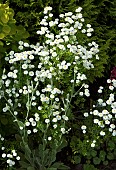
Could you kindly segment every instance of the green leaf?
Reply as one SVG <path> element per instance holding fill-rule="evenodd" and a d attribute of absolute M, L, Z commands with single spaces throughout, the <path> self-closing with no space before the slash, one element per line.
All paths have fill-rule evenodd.
<path fill-rule="evenodd" d="M 53 168 L 57 168 L 59 170 L 69 170 L 70 168 L 62 163 L 61 162 L 57 162 L 55 163 L 50 167 Z"/>
<path fill-rule="evenodd" d="M 20 121 L 17 121 L 17 122 L 19 126 L 20 127 L 24 127 L 24 123 Z"/>
<path fill-rule="evenodd" d="M 48 163 L 49 167 L 54 161 L 55 163 L 56 157 L 56 150 L 55 149 L 51 151 L 50 150 L 48 157 Z"/>
<path fill-rule="evenodd" d="M 79 164 L 81 161 L 81 157 L 79 156 L 74 156 L 74 160 L 76 164 Z"/>
<path fill-rule="evenodd" d="M 93 163 L 96 165 L 100 164 L 101 161 L 100 158 L 96 157 L 93 158 Z"/>
<path fill-rule="evenodd" d="M 49 156 L 49 149 L 47 149 L 43 151 L 44 153 L 44 155 L 43 160 L 44 158 L 43 163 L 45 166 L 49 165 L 49 160 L 48 162 Z"/>
<path fill-rule="evenodd" d="M 23 167 L 21 168 L 26 168 L 30 165 L 29 164 L 23 161 L 19 161 L 19 164 Z"/>
<path fill-rule="evenodd" d="M 0 39 L 3 39 L 5 36 L 5 34 L 1 33 L 0 34 Z"/>
<path fill-rule="evenodd" d="M 112 151 L 115 147 L 115 144 L 111 139 L 108 143 L 108 145 Z"/>
<path fill-rule="evenodd" d="M 46 170 L 57 170 L 57 168 L 49 168 Z"/>
<path fill-rule="evenodd" d="M 3 32 L 8 33 L 6 34 L 10 33 L 11 29 L 8 25 L 4 25 L 6 26 L 2 26 L 4 27 L 2 28 Z"/>
<path fill-rule="evenodd" d="M 114 157 L 113 153 L 109 152 L 107 155 L 107 157 L 109 160 L 113 160 L 114 158 Z"/>
<path fill-rule="evenodd" d="M 103 161 L 105 160 L 106 152 L 102 150 L 101 150 L 99 154 L 99 158 Z"/>
<path fill-rule="evenodd" d="M 67 141 L 65 140 L 63 140 L 59 146 L 58 145 L 57 152 L 60 152 L 62 149 L 63 148 L 67 146 Z"/>
<path fill-rule="evenodd" d="M 20 135 L 19 134 L 15 134 L 15 138 L 17 141 L 21 141 L 22 139 Z"/>
<path fill-rule="evenodd" d="M 108 161 L 103 161 L 103 165 L 108 165 Z"/>
<path fill-rule="evenodd" d="M 7 118 L 3 117 L 2 116 L 0 120 L 3 125 L 7 125 L 8 123 L 8 122 Z"/>
<path fill-rule="evenodd" d="M 23 141 L 24 142 L 21 142 L 22 151 L 23 149 L 25 153 L 25 159 L 27 160 L 32 164 L 33 163 L 32 160 L 31 155 L 31 151 L 27 143 Z"/>
<path fill-rule="evenodd" d="M 3 46 L 4 44 L 1 40 L 0 42 L 0 46 Z"/>
<path fill-rule="evenodd" d="M 93 166 L 94 165 L 84 164 L 84 168 L 83 166 L 84 170 L 99 170 Z"/>
<path fill-rule="evenodd" d="M 36 169 L 30 166 L 26 169 L 29 170 L 34 170 Z"/>
<path fill-rule="evenodd" d="M 89 153 L 93 156 L 91 157 L 95 157 L 97 155 L 97 151 L 93 150 Z"/>

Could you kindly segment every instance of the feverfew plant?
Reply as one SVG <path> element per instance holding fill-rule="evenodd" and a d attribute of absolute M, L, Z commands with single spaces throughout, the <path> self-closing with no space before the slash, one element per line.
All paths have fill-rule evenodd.
<path fill-rule="evenodd" d="M 14 120 L 13 123 L 18 129 L 21 139 L 19 142 L 22 148 L 16 147 L 15 152 L 11 150 L 12 153 L 17 156 L 17 152 L 20 156 L 24 151 L 25 157 L 17 157 L 17 160 L 21 159 L 20 164 L 22 169 L 29 168 L 42 170 L 55 168 L 53 169 L 67 168 L 61 163 L 54 163 L 56 159 L 56 154 L 66 145 L 66 141 L 64 135 L 68 133 L 72 128 L 67 126 L 67 123 L 71 116 L 70 109 L 72 98 L 78 95 L 90 97 L 88 85 L 86 84 L 87 80 L 86 70 L 94 69 L 94 64 L 97 59 L 98 61 L 98 44 L 89 40 L 93 31 L 93 29 L 90 24 L 85 25 L 84 19 L 81 13 L 82 7 L 77 8 L 74 14 L 71 12 L 59 15 L 59 18 L 53 19 L 52 7 L 45 7 L 43 14 L 44 16 L 40 23 L 41 28 L 37 32 L 38 37 L 43 40 L 35 45 L 20 41 L 19 42 L 18 52 L 11 51 L 6 57 L 6 67 L 3 71 L 2 77 L 0 81 L 0 97 L 1 101 L 4 101 L 4 106 L 2 110 L 3 113 L 11 114 Z M 6 153 L 3 152 L 3 158 L 5 158 L 8 166 L 15 166 L 15 162 L 10 159 L 6 159 Z M 83 125 L 81 128 L 85 134 L 86 132 L 87 128 Z M 33 137 L 37 138 L 34 143 Z M 80 91 L 84 88 L 84 92 Z M 89 114 L 85 114 L 87 118 Z M 13 157 L 11 153 L 10 157 Z M 30 144 L 30 140 L 32 144 Z"/>

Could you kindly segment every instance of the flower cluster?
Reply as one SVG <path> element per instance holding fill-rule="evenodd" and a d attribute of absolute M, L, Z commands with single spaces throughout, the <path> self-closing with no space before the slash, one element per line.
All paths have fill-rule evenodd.
<path fill-rule="evenodd" d="M 110 86 L 109 86 L 109 90 L 111 91 L 108 95 L 107 99 L 105 99 L 105 101 L 101 98 L 100 97 L 97 101 L 97 102 L 96 106 L 95 104 L 92 111 L 90 111 L 90 115 L 93 115 L 93 123 L 102 129 L 99 134 L 100 136 L 104 136 L 108 134 L 108 130 L 112 135 L 112 136 L 116 136 L 116 128 L 115 124 L 116 114 L 116 110 L 115 93 L 115 89 L 116 87 L 114 83 L 115 82 L 114 78 L 113 80 L 109 80 L 108 78 L 107 83 L 112 83 L 112 85 L 113 89 L 110 88 Z M 103 89 L 102 85 L 101 87 L 100 85 L 98 92 L 98 94 L 99 92 L 101 96 L 102 95 Z M 88 114 L 84 113 L 85 115 L 83 116 L 87 117 L 85 116 L 86 114 L 88 118 Z"/>
<path fill-rule="evenodd" d="M 20 155 L 19 157 L 16 151 L 16 150 L 12 150 L 11 153 L 6 153 L 8 154 L 4 153 L 6 152 L 2 153 L 2 158 L 6 159 L 4 158 L 8 159 L 6 161 L 9 167 L 13 167 L 11 166 L 15 165 L 15 161 L 18 160 L 20 160 Z"/>
<path fill-rule="evenodd" d="M 93 31 L 93 29 L 90 24 L 84 24 L 84 19 L 81 13 L 82 8 L 80 7 L 76 9 L 75 13 L 69 12 L 64 14 L 60 14 L 59 19 L 52 20 L 53 16 L 51 12 L 52 8 L 47 6 L 44 10 L 44 18 L 40 21 L 41 28 L 37 32 L 38 36 L 42 36 L 42 42 L 35 45 L 31 45 L 25 42 L 19 41 L 19 47 L 20 52 L 14 53 L 16 52 L 12 51 L 4 58 L 9 65 L 9 69 L 4 69 L 0 83 L 0 99 L 4 99 L 5 103 L 2 111 L 11 113 L 14 119 L 17 123 L 21 132 L 27 132 L 27 135 L 38 133 L 44 133 L 45 138 L 44 140 L 49 142 L 57 138 L 57 140 L 62 139 L 62 135 L 69 132 L 70 128 L 67 130 L 67 122 L 71 116 L 68 113 L 68 109 L 71 102 L 72 97 L 76 95 L 74 86 L 78 86 L 84 88 L 84 92 L 79 90 L 79 95 L 82 96 L 84 95 L 88 97 L 90 96 L 89 87 L 85 82 L 87 79 L 86 70 L 94 69 L 94 64 L 95 60 L 98 60 L 98 51 L 99 53 L 98 45 L 94 41 L 90 42 L 89 41 L 85 44 L 83 40 L 86 36 L 88 39 Z M 7 163 L 11 166 L 15 164 L 15 163 L 12 159 L 14 155 L 18 161 L 20 159 L 15 151 L 12 151 L 12 153 L 7 155 L 8 154 L 3 153 L 2 157 L 8 157 Z M 83 133 L 86 133 L 86 127 L 83 125 L 82 127 Z M 78 38 L 79 34 L 84 38 Z M 69 85 L 68 89 L 66 86 L 67 82 Z M 23 116 L 23 120 L 19 119 Z M 84 115 L 87 117 L 87 114 Z M 69 92 L 69 88 L 71 89 Z"/>
<path fill-rule="evenodd" d="M 2 156 L 2 158 L 6 159 L 7 165 L 10 167 L 14 165 L 15 165 L 15 161 L 18 160 L 20 160 L 20 155 L 19 157 L 17 153 L 16 150 L 12 150 L 11 153 L 5 153 L 10 151 L 5 150 L 7 151 L 4 150 L 6 149 L 3 145 L 4 137 L 2 137 L 1 133 L 0 135 L 0 139 L 2 142 L 1 152 L 2 151 L 3 151 Z"/>

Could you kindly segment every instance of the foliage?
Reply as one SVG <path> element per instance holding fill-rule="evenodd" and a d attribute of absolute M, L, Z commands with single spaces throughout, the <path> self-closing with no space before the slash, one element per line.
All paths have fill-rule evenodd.
<path fill-rule="evenodd" d="M 97 104 L 94 100 L 93 107 L 80 114 L 84 118 L 82 119 L 81 120 L 81 129 L 77 129 L 73 124 L 72 128 L 73 127 L 72 131 L 73 135 L 71 138 L 70 146 L 71 146 L 73 153 L 72 162 L 77 164 L 82 162 L 83 159 L 85 164 L 85 169 L 88 168 L 94 163 L 95 167 L 99 167 L 100 164 L 107 165 L 109 161 L 110 160 L 114 160 L 115 158 L 116 135 L 115 125 L 115 121 L 116 115 L 115 116 L 116 110 L 116 104 L 115 99 L 116 89 L 115 91 L 116 84 L 116 80 L 112 78 L 112 80 L 108 79 L 107 82 L 109 84 L 108 87 L 103 88 L 101 85 L 99 89 L 98 90 L 98 95 Z M 75 125 L 77 122 L 78 121 L 73 122 Z M 80 119 L 79 115 L 77 115 L 77 119 L 79 117 Z M 83 135 L 81 134 L 83 131 Z M 114 68 L 113 71 L 115 70 Z M 86 166 L 87 163 L 87 167 Z"/>
<path fill-rule="evenodd" d="M 17 42 L 22 39 L 26 39 L 29 35 L 23 26 L 19 25 L 18 27 L 16 24 L 16 20 L 12 17 L 14 17 L 14 12 L 12 8 L 9 8 L 8 4 L 0 4 L 0 64 L 1 62 L 0 67 L 0 77 L 2 73 L 2 67 L 4 63 L 4 56 L 5 52 L 11 49 L 11 47 L 14 51 L 17 47 Z"/>

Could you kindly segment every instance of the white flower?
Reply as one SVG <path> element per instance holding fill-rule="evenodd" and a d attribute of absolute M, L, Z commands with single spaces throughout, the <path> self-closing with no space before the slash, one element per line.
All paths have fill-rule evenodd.
<path fill-rule="evenodd" d="M 29 121 L 32 122 L 33 122 L 34 119 L 33 118 L 29 118 Z"/>
<path fill-rule="evenodd" d="M 31 54 L 29 57 L 30 60 L 33 60 L 34 58 L 33 54 L 32 56 Z"/>
<path fill-rule="evenodd" d="M 112 81 L 114 87 L 116 88 L 116 80 L 114 78 Z"/>
<path fill-rule="evenodd" d="M 5 138 L 1 137 L 1 141 L 4 141 L 4 139 Z"/>
<path fill-rule="evenodd" d="M 98 115 L 99 117 L 103 117 L 103 113 L 99 113 Z"/>
<path fill-rule="evenodd" d="M 79 95 L 82 96 L 83 96 L 83 92 L 79 92 Z"/>
<path fill-rule="evenodd" d="M 13 72 L 9 72 L 8 75 L 8 77 L 13 77 Z"/>
<path fill-rule="evenodd" d="M 61 131 L 64 135 L 65 133 L 65 128 L 61 128 Z"/>
<path fill-rule="evenodd" d="M 28 92 L 25 88 L 23 91 L 23 95 L 24 93 L 25 95 L 29 93 Z"/>
<path fill-rule="evenodd" d="M 16 159 L 19 160 L 20 160 L 20 156 L 17 156 Z"/>
<path fill-rule="evenodd" d="M 104 130 L 103 132 L 102 130 L 100 133 L 101 136 L 104 136 L 105 134 Z"/>
<path fill-rule="evenodd" d="M 112 101 L 113 100 L 108 100 L 105 102 L 109 105 L 111 105 Z"/>
<path fill-rule="evenodd" d="M 53 122 L 57 122 L 57 118 L 53 118 L 52 121 Z"/>
<path fill-rule="evenodd" d="M 48 137 L 48 141 L 51 141 L 52 137 Z"/>
<path fill-rule="evenodd" d="M 116 114 L 116 109 L 114 107 L 112 110 L 112 113 Z"/>
<path fill-rule="evenodd" d="M 116 136 L 116 130 L 113 130 L 112 136 Z"/>
<path fill-rule="evenodd" d="M 91 35 L 91 33 L 87 33 L 87 36 L 90 37 Z"/>
<path fill-rule="evenodd" d="M 64 17 L 64 14 L 60 14 L 59 17 L 62 18 Z"/>
<path fill-rule="evenodd" d="M 36 121 L 32 121 L 31 124 L 32 126 L 36 126 Z"/>
<path fill-rule="evenodd" d="M 91 25 L 89 24 L 86 25 L 88 26 L 86 27 L 91 28 Z"/>
<path fill-rule="evenodd" d="M 54 51 L 52 54 L 53 57 L 56 57 L 57 55 L 56 51 L 55 53 Z"/>
<path fill-rule="evenodd" d="M 106 106 L 106 103 L 104 102 L 100 105 L 105 106 Z"/>
<path fill-rule="evenodd" d="M 42 107 L 40 106 L 38 106 L 38 110 L 42 110 Z"/>
<path fill-rule="evenodd" d="M 92 142 L 91 147 L 95 147 L 95 143 L 93 143 Z"/>
<path fill-rule="evenodd" d="M 112 132 L 114 130 L 111 128 L 109 128 L 109 132 Z"/>
<path fill-rule="evenodd" d="M 96 140 L 93 140 L 93 143 L 96 143 Z"/>
<path fill-rule="evenodd" d="M 100 89 L 99 88 L 98 93 L 102 93 L 102 89 Z"/>
<path fill-rule="evenodd" d="M 99 123 L 99 120 L 98 119 L 94 119 L 94 123 L 97 124 Z"/>
<path fill-rule="evenodd" d="M 34 131 L 32 132 L 37 133 L 38 130 L 36 128 L 32 130 Z"/>
<path fill-rule="evenodd" d="M 37 89 L 36 94 L 38 97 L 40 94 L 40 93 Z"/>
<path fill-rule="evenodd" d="M 44 12 L 42 13 L 46 14 L 49 13 L 47 12 L 52 10 L 52 7 L 49 6 L 44 8 Z"/>
<path fill-rule="evenodd" d="M 82 125 L 81 128 L 83 130 L 85 130 L 87 127 L 84 125 Z"/>
<path fill-rule="evenodd" d="M 51 13 L 50 12 L 49 17 L 53 17 L 53 14 Z"/>
<path fill-rule="evenodd" d="M 7 77 L 7 76 L 3 74 L 2 77 L 2 79 L 6 79 Z"/>
<path fill-rule="evenodd" d="M 6 157 L 6 153 L 3 153 L 2 156 L 2 158 L 5 158 Z"/>
<path fill-rule="evenodd" d="M 108 78 L 107 83 L 111 83 L 111 80 L 109 79 Z"/>
<path fill-rule="evenodd" d="M 81 12 L 82 8 L 83 7 L 79 7 L 74 11 L 78 13 L 79 12 Z"/>
<path fill-rule="evenodd" d="M 27 134 L 31 134 L 31 130 L 27 130 Z"/>
<path fill-rule="evenodd" d="M 86 130 L 81 131 L 85 134 L 86 132 Z"/>
<path fill-rule="evenodd" d="M 52 98 L 55 98 L 54 94 L 52 94 L 51 93 L 50 98 L 54 99 Z"/>
<path fill-rule="evenodd" d="M 115 125 L 114 124 L 110 124 L 110 127 L 113 129 L 115 129 Z"/>
<path fill-rule="evenodd" d="M 86 111 L 84 114 L 84 117 L 88 117 L 89 115 Z"/>
<path fill-rule="evenodd" d="M 15 116 L 19 114 L 18 113 L 17 111 L 14 111 L 14 114 Z"/>
<path fill-rule="evenodd" d="M 17 156 L 17 153 L 15 152 L 13 152 L 13 156 Z"/>
<path fill-rule="evenodd" d="M 103 99 L 98 99 L 98 103 L 101 105 L 103 103 Z"/>
<path fill-rule="evenodd" d="M 21 129 L 19 130 L 23 130 L 23 127 L 22 126 L 18 127 Z"/>
<path fill-rule="evenodd" d="M 109 114 L 110 113 L 106 110 L 104 110 L 101 112 L 105 115 Z"/>
<path fill-rule="evenodd" d="M 98 115 L 99 114 L 98 110 L 94 110 L 93 113 L 93 115 Z"/>
<path fill-rule="evenodd" d="M 30 122 L 26 122 L 25 125 L 28 126 L 30 125 Z"/>
<path fill-rule="evenodd" d="M 110 85 L 109 88 L 110 90 L 114 90 L 114 87 Z"/>
<path fill-rule="evenodd" d="M 34 72 L 32 71 L 30 71 L 29 74 L 29 76 L 34 76 Z"/>
<path fill-rule="evenodd" d="M 55 130 L 57 128 L 57 124 L 55 124 L 53 126 Z"/>
<path fill-rule="evenodd" d="M 66 115 L 62 115 L 62 118 L 66 121 L 68 121 L 68 117 Z"/>
<path fill-rule="evenodd" d="M 28 73 L 27 69 L 26 71 L 25 69 L 24 74 L 27 75 Z"/>
<path fill-rule="evenodd" d="M 5 150 L 5 147 L 0 148 L 3 150 Z"/>
<path fill-rule="evenodd" d="M 51 121 L 49 119 L 45 119 L 45 123 L 49 124 L 48 123 Z"/>
<path fill-rule="evenodd" d="M 61 116 L 59 115 L 57 115 L 56 118 L 57 120 L 61 120 Z"/>
<path fill-rule="evenodd" d="M 23 50 L 23 46 L 20 45 L 18 48 L 19 50 Z"/>
<path fill-rule="evenodd" d="M 27 64 L 23 64 L 22 67 L 23 69 L 27 69 L 28 65 Z"/>
<path fill-rule="evenodd" d="M 105 120 L 105 124 L 109 125 L 110 123 L 110 121 L 109 120 Z"/>

